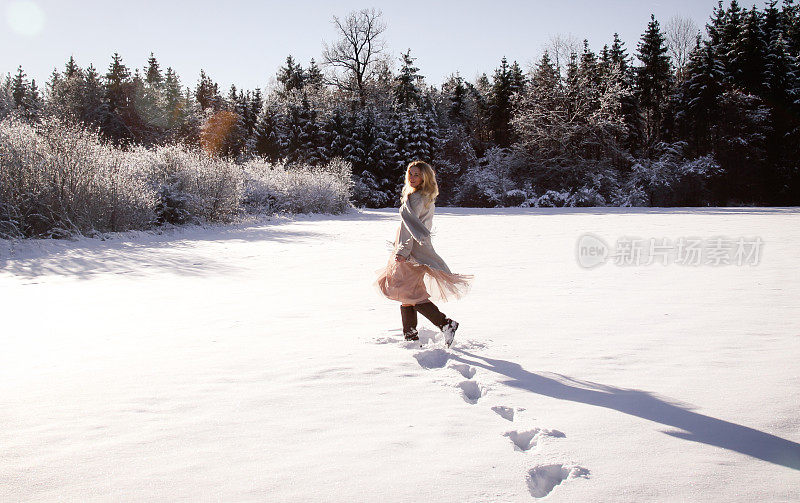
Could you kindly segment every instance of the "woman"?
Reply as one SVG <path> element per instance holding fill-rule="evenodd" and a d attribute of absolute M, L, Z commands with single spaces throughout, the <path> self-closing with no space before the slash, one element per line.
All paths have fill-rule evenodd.
<path fill-rule="evenodd" d="M 378 277 L 374 283 L 382 294 L 390 299 L 401 302 L 401 316 L 405 340 L 418 340 L 417 323 L 417 312 L 422 314 L 443 331 L 446 346 L 450 347 L 459 324 L 441 313 L 433 300 L 445 301 L 461 298 L 469 291 L 473 275 L 454 274 L 434 249 L 431 242 L 432 221 L 434 213 L 434 202 L 439 193 L 435 173 L 429 164 L 418 160 L 409 164 L 406 170 L 400 210 L 401 222 L 394 241 L 392 254 L 386 267 L 376 271 Z"/>

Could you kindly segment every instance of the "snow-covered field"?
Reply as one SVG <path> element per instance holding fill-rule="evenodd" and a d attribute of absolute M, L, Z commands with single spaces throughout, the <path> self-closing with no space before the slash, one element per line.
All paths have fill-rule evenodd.
<path fill-rule="evenodd" d="M 104 240 L 0 242 L 0 501 L 138 501 L 447 502 L 596 501 L 799 501 L 800 490 L 800 208 L 675 209 L 490 209 L 436 208 L 433 244 L 454 272 L 476 275 L 471 293 L 461 301 L 439 304 L 443 312 L 461 323 L 453 348 L 443 349 L 438 331 L 420 315 L 422 345 L 401 341 L 399 305 L 380 296 L 370 283 L 389 255 L 384 242 L 392 239 L 399 219 L 395 209 L 364 210 L 341 216 L 311 215 L 223 227 L 187 228 L 156 234 L 123 234 Z M 622 236 L 676 240 L 685 237 L 763 239 L 758 265 L 603 265 L 587 270 L 576 260 L 576 243 L 587 231 L 613 245 Z"/>

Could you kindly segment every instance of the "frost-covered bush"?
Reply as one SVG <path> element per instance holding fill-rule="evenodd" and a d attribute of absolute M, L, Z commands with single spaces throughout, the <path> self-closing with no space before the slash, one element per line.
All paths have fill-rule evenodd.
<path fill-rule="evenodd" d="M 510 152 L 505 149 L 495 147 L 488 150 L 476 166 L 469 167 L 461 178 L 458 191 L 455 200 L 460 206 L 479 207 L 515 206 L 525 199 L 517 201 L 518 197 L 512 191 L 517 188 L 514 174 L 520 169 L 521 159 L 516 152 Z M 509 204 L 506 194 L 512 193 L 511 200 L 515 204 Z"/>
<path fill-rule="evenodd" d="M 244 176 L 241 168 L 232 162 L 210 156 L 200 151 L 187 149 L 181 146 L 169 145 L 150 150 L 139 147 L 136 152 L 148 158 L 147 180 L 159 196 L 158 209 L 158 218 L 160 222 L 179 223 L 207 221 L 229 221 L 239 213 L 241 200 L 244 194 Z"/>
<path fill-rule="evenodd" d="M 606 198 L 598 192 L 594 187 L 583 186 L 571 194 L 569 202 L 569 206 L 580 207 L 587 207 L 606 206 Z"/>
<path fill-rule="evenodd" d="M 547 192 L 539 197 L 536 202 L 536 207 L 562 207 L 571 206 L 572 198 L 572 194 L 568 191 L 562 191 L 548 190 Z"/>
<path fill-rule="evenodd" d="M 611 197 L 611 203 L 613 206 L 624 207 L 639 207 L 650 206 L 650 200 L 648 195 L 642 187 L 634 182 L 630 182 L 617 189 Z"/>
<path fill-rule="evenodd" d="M 57 118 L 49 118 L 34 127 L 11 117 L 0 122 L 0 229 L 4 236 L 27 237 L 62 237 L 78 233 L 90 233 L 145 228 L 153 223 L 155 216 L 156 195 L 143 176 L 147 161 L 142 156 L 117 150 L 102 142 L 97 133 Z"/>
<path fill-rule="evenodd" d="M 147 228 L 162 223 L 180 223 L 214 221 L 229 221 L 246 209 L 259 212 L 312 212 L 339 213 L 349 210 L 354 183 L 351 164 L 335 158 L 328 165 L 312 168 L 302 166 L 287 168 L 253 160 L 244 166 L 177 145 L 164 146 L 153 149 L 141 147 L 123 151 L 103 142 L 96 132 L 65 119 L 49 118 L 34 126 L 10 117 L 0 121 L 0 237 L 63 237 L 79 234 Z"/>
<path fill-rule="evenodd" d="M 342 213 L 349 209 L 353 188 L 352 169 L 350 163 L 337 158 L 333 160 L 327 165 L 319 167 L 273 165 L 261 160 L 250 161 L 244 165 L 245 186 L 244 205 L 250 212 L 323 213 Z"/>
<path fill-rule="evenodd" d="M 526 192 L 520 189 L 513 189 L 505 192 L 503 199 L 504 206 L 510 207 L 514 207 L 522 205 L 522 203 L 526 201 L 527 197 Z"/>
<path fill-rule="evenodd" d="M 693 206 L 700 205 L 709 198 L 708 181 L 722 173 L 722 169 L 711 154 L 687 160 L 683 153 L 686 148 L 686 142 L 659 143 L 655 149 L 657 153 L 656 159 L 639 159 L 632 168 L 628 183 L 640 187 L 647 193 L 650 204 L 654 206 Z"/>

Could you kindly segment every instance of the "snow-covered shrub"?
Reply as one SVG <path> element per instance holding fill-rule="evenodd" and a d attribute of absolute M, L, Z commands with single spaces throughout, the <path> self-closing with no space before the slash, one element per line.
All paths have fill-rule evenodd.
<path fill-rule="evenodd" d="M 138 155 L 117 150 L 102 142 L 97 133 L 63 120 L 49 117 L 36 126 L 23 123 L 12 117 L 0 122 L 0 218 L 4 219 L 1 226 L 3 234 L 17 236 L 65 237 L 72 234 L 114 231 L 149 227 L 155 217 L 156 194 L 146 183 L 142 172 L 146 162 Z"/>
<path fill-rule="evenodd" d="M 613 206 L 624 207 L 639 207 L 650 206 L 650 200 L 648 195 L 642 187 L 634 183 L 627 183 L 615 191 L 611 198 L 611 203 Z"/>
<path fill-rule="evenodd" d="M 526 192 L 520 189 L 514 189 L 507 191 L 504 195 L 503 200 L 504 206 L 509 207 L 514 207 L 522 205 L 522 203 L 526 201 L 527 197 Z"/>
<path fill-rule="evenodd" d="M 517 153 L 504 149 L 493 147 L 487 151 L 476 166 L 469 167 L 461 178 L 458 192 L 456 196 L 456 201 L 460 206 L 481 207 L 494 207 L 508 205 L 505 195 L 517 188 L 514 175 L 520 168 L 521 159 Z M 512 200 L 516 201 L 519 197 L 514 196 L 512 191 Z M 512 205 L 520 204 L 524 199 Z"/>
<path fill-rule="evenodd" d="M 572 194 L 568 191 L 562 191 L 548 190 L 547 192 L 539 197 L 536 202 L 536 207 L 562 207 L 571 206 L 572 198 Z"/>
<path fill-rule="evenodd" d="M 149 165 L 147 175 L 149 182 L 159 195 L 158 212 L 159 221 L 179 224 L 192 221 L 229 221 L 239 213 L 241 200 L 244 194 L 244 180 L 242 169 L 234 163 L 210 156 L 202 152 L 175 145 L 170 145 L 157 148 L 151 151 L 140 147 L 134 151 L 147 157 Z"/>
<path fill-rule="evenodd" d="M 569 206 L 580 207 L 589 207 L 606 206 L 606 198 L 598 192 L 594 187 L 583 186 L 570 195 Z"/>
<path fill-rule="evenodd" d="M 297 166 L 288 167 L 270 164 L 262 160 L 250 161 L 244 165 L 245 185 L 244 205 L 250 212 L 323 213 L 342 213 L 349 209 L 353 186 L 351 167 L 349 163 L 338 158 L 333 160 L 327 165 L 319 167 Z"/>
<path fill-rule="evenodd" d="M 694 206 L 702 204 L 708 197 L 708 181 L 721 173 L 722 169 L 712 155 L 708 155 L 690 159 L 685 158 L 683 152 L 686 147 L 686 142 L 677 142 L 673 143 L 660 143 L 655 148 L 658 156 L 654 159 L 639 159 L 631 169 L 629 183 L 635 186 L 641 186 L 647 194 L 651 205 L 656 206 Z"/>

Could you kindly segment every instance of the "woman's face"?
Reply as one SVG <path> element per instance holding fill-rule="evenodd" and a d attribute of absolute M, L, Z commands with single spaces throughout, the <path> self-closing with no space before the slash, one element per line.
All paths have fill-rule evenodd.
<path fill-rule="evenodd" d="M 422 176 L 421 171 L 418 167 L 413 167 L 409 169 L 408 176 L 409 183 L 412 187 L 416 189 L 420 187 L 422 183 Z"/>

